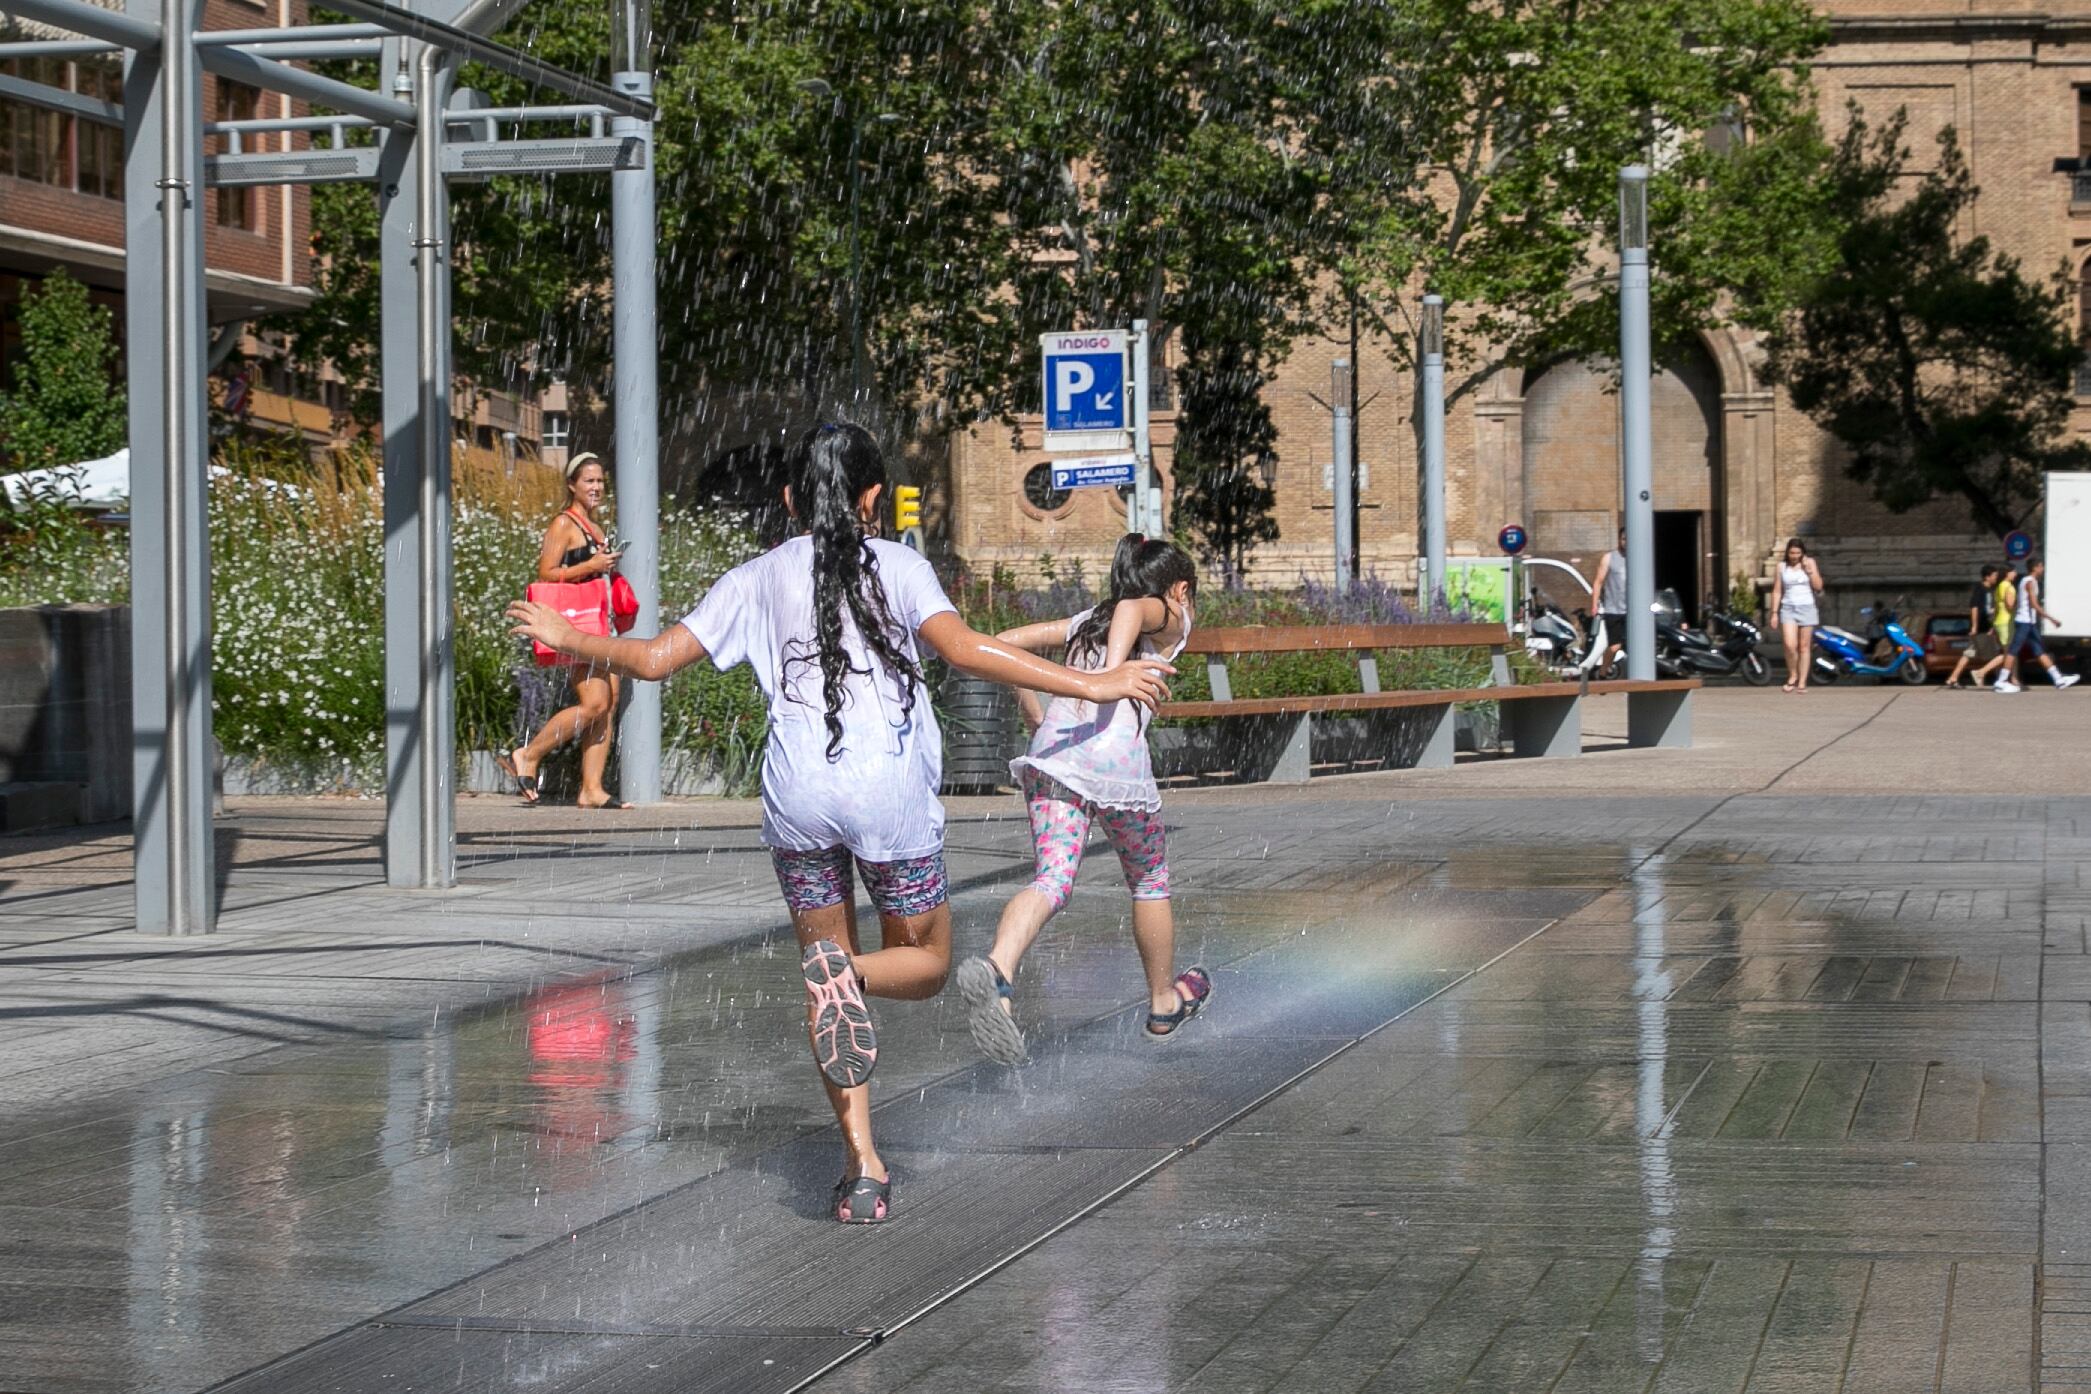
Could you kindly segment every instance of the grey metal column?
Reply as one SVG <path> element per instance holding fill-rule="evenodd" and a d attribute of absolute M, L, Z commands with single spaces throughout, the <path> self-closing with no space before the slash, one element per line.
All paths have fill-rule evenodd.
<path fill-rule="evenodd" d="M 1627 565 L 1627 677 L 1646 681 L 1655 677 L 1655 650 L 1652 482 L 1651 367 L 1646 202 L 1647 169 L 1631 165 L 1620 170 L 1621 248 L 1620 286 L 1622 473 Z"/>
<path fill-rule="evenodd" d="M 638 167 L 612 172 L 614 396 L 617 523 L 626 548 L 620 566 L 640 601 L 635 633 L 649 636 L 659 630 L 659 514 L 655 180 L 651 121 L 623 115 L 613 118 L 612 135 L 639 139 L 644 155 Z M 619 751 L 622 797 L 641 804 L 661 800 L 661 691 L 658 683 L 634 682 L 620 728 Z M 647 0 L 616 0 L 613 15 L 613 88 L 651 100 L 650 15 Z"/>
<path fill-rule="evenodd" d="M 412 131 L 392 130 L 384 134 L 377 183 L 380 217 L 381 279 L 381 377 L 385 517 L 386 871 L 388 885 L 405 888 L 423 886 L 421 809 L 418 797 L 424 752 L 421 742 L 421 624 L 422 562 L 419 331 L 415 240 L 422 224 Z M 391 85 L 395 97 L 410 96 L 412 63 L 419 45 L 407 40 L 388 40 L 381 66 L 381 85 Z"/>
<path fill-rule="evenodd" d="M 425 45 L 415 59 L 416 150 L 414 174 L 421 220 L 414 239 L 417 299 L 420 466 L 417 510 L 420 574 L 418 629 L 419 665 L 418 735 L 421 754 L 413 796 L 418 822 L 419 887 L 444 889 L 455 883 L 454 814 L 454 708 L 451 410 L 451 326 L 449 309 L 448 204 L 442 165 L 447 96 L 453 66 L 446 53 Z"/>
<path fill-rule="evenodd" d="M 1149 322 L 1141 318 L 1133 322 L 1130 348 L 1132 356 L 1131 409 L 1136 482 L 1128 501 L 1127 530 L 1150 536 L 1161 536 L 1163 531 L 1156 502 L 1159 492 L 1150 486 L 1153 475 L 1151 433 L 1151 370 Z"/>
<path fill-rule="evenodd" d="M 1332 365 L 1332 405 L 1335 583 L 1339 592 L 1347 592 L 1352 585 L 1355 542 L 1355 478 L 1352 460 L 1352 426 L 1350 409 L 1351 365 L 1347 358 L 1337 358 Z"/>
<path fill-rule="evenodd" d="M 1443 299 L 1432 293 L 1423 298 L 1421 337 L 1421 404 L 1424 476 L 1424 501 L 1425 609 L 1435 605 L 1444 588 L 1447 541 L 1444 417 Z"/>
<path fill-rule="evenodd" d="M 199 0 L 128 0 L 131 18 L 158 23 L 164 36 L 158 49 L 129 54 L 125 76 L 126 308 L 132 507 L 131 522 L 135 905 L 140 933 L 205 934 L 214 927 L 215 891 L 211 797 L 209 569 L 206 496 L 208 449 L 203 373 L 207 353 L 203 266 L 201 84 L 193 33 L 201 17 Z"/>

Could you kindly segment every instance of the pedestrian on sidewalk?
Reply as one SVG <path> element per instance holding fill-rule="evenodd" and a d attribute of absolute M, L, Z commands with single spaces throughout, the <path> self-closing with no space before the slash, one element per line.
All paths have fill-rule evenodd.
<path fill-rule="evenodd" d="M 1815 628 L 1820 623 L 1819 600 L 1824 588 L 1820 571 L 1799 537 L 1788 540 L 1781 565 L 1776 569 L 1770 601 L 1771 609 L 1781 629 L 1789 678 L 1782 689 L 1789 693 L 1806 693 L 1812 661 L 1812 645 Z"/>
<path fill-rule="evenodd" d="M 1995 692 L 2010 694 L 2022 691 L 2025 662 L 2036 659 L 2058 689 L 2070 688 L 2080 680 L 2077 675 L 2060 673 L 2041 641 L 2042 624 L 2060 624 L 2059 620 L 2042 606 L 2041 581 L 2044 574 L 2044 560 L 2036 555 L 2027 560 L 2025 574 L 2018 586 L 2007 675 L 1995 685 Z"/>
<path fill-rule="evenodd" d="M 1972 686 L 1979 690 L 1984 686 L 1983 677 L 2005 664 L 2005 654 L 1996 632 L 1997 582 L 2002 569 L 1992 562 L 1981 567 L 1980 578 L 1970 594 L 1970 640 L 1940 691 L 1963 690 L 1969 685 L 1961 681 L 1971 665 L 1975 665 Z"/>
<path fill-rule="evenodd" d="M 1006 905 L 989 954 L 962 962 L 956 975 L 974 1042 L 993 1060 L 1012 1065 L 1025 1058 L 1025 1040 L 1013 1017 L 1012 984 L 1024 955 L 1044 926 L 1068 902 L 1092 824 L 1100 826 L 1119 859 L 1132 901 L 1132 932 L 1150 993 L 1144 1030 L 1151 1041 L 1169 1038 L 1199 1011 L 1212 994 L 1211 978 L 1201 966 L 1174 973 L 1174 926 L 1161 804 L 1146 738 L 1149 713 L 1132 702 L 1102 703 L 1060 696 L 1042 710 L 1033 692 L 1019 688 L 1018 700 L 1033 734 L 1028 753 L 1010 763 L 1023 791 L 1034 841 L 1035 879 Z M 1095 606 L 1069 617 L 1005 630 L 1000 640 L 1031 652 L 1059 650 L 1070 667 L 1085 671 L 1109 670 L 1133 658 L 1171 661 L 1182 651 L 1192 628 L 1197 571 L 1188 555 L 1169 542 L 1128 533 L 1115 550 L 1107 595 Z"/>
<path fill-rule="evenodd" d="M 518 791 L 526 804 L 540 803 L 539 771 L 543 761 L 562 744 L 576 740 L 581 743 L 579 807 L 591 809 L 629 809 L 634 806 L 611 795 L 604 786 L 620 689 L 619 675 L 598 666 L 573 664 L 568 670 L 574 701 L 551 717 L 526 744 L 495 758 L 501 770 L 517 780 Z M 583 451 L 568 463 L 565 473 L 569 504 L 553 519 L 542 540 L 536 580 L 547 583 L 596 583 L 606 586 L 621 557 L 596 519 L 606 492 L 606 472 L 595 454 Z"/>
<path fill-rule="evenodd" d="M 1601 664 L 1603 670 L 1609 673 L 1625 641 L 1627 616 L 1627 586 L 1626 531 L 1622 527 L 1617 534 L 1617 546 L 1602 557 L 1591 583 L 1605 637 L 1605 649 Z"/>
<path fill-rule="evenodd" d="M 722 577 L 681 623 L 649 639 L 583 635 L 552 608 L 520 601 L 508 609 L 518 634 L 640 680 L 659 681 L 707 656 L 721 671 L 748 662 L 768 704 L 769 730 L 763 763 L 763 832 L 803 954 L 809 1037 L 848 1153 L 834 1196 L 835 1215 L 845 1223 L 880 1223 L 893 1211 L 892 1177 L 873 1143 L 868 1085 L 878 1054 L 876 1028 L 864 994 L 904 1000 L 930 999 L 943 988 L 950 964 L 950 917 L 943 853 L 945 814 L 939 798 L 942 740 L 922 679 L 919 642 L 968 675 L 1092 701 L 1157 703 L 1167 697 L 1168 664 L 1133 661 L 1104 672 L 1076 672 L 980 634 L 960 619 L 925 558 L 874 535 L 887 472 L 875 438 L 856 425 L 822 425 L 803 437 L 794 454 L 783 499 L 800 534 Z M 881 917 L 881 948 L 862 952 L 855 927 L 853 865 Z"/>

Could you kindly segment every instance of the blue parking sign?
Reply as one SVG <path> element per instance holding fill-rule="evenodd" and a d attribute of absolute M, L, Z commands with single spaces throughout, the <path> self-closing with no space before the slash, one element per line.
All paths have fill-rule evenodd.
<path fill-rule="evenodd" d="M 1058 332 L 1041 336 L 1043 350 L 1045 431 L 1055 433 L 1128 430 L 1130 417 L 1127 402 L 1127 364 L 1128 334 L 1120 330 Z"/>

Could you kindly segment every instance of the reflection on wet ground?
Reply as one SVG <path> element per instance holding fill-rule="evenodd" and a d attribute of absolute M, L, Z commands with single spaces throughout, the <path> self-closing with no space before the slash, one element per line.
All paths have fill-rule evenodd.
<path fill-rule="evenodd" d="M 1194 809 L 1178 840 L 1185 950 L 1219 970 L 1216 1008 L 1181 1043 L 1154 1048 L 1136 1038 L 1137 974 L 1108 867 L 1049 931 L 1019 987 L 1037 1058 L 1016 1073 L 978 1066 L 952 1000 L 883 1010 L 881 1130 L 903 1169 L 900 1223 L 846 1232 L 817 1218 L 836 1160 L 825 1107 L 797 1041 L 795 957 L 784 939 L 757 936 L 630 977 L 561 983 L 511 1007 L 377 1039 L 286 1049 L 38 1119 L 0 1141 L 0 1386 L 35 1391 L 197 1390 L 342 1332 L 241 1389 L 788 1389 L 811 1377 L 837 1390 L 2008 1390 L 2091 1380 L 2085 1241 L 2091 1241 L 2091 990 L 2083 874 L 2091 801 L 1762 799 L 1558 803 Z M 980 940 L 1006 887 L 984 883 L 960 896 L 961 948 Z"/>

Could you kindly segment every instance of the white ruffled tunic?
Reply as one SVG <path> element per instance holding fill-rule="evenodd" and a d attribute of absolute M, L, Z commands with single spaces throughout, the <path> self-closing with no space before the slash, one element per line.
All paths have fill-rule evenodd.
<path fill-rule="evenodd" d="M 1011 761 L 1012 776 L 1020 778 L 1022 770 L 1032 769 L 1054 780 L 1097 807 L 1158 811 L 1161 803 L 1145 732 L 1152 714 L 1137 702 L 1123 700 L 1102 704 L 1066 697 L 1053 697 L 1045 708 L 1044 718 L 1033 735 L 1028 754 Z M 1159 651 L 1145 636 L 1136 644 L 1133 657 L 1171 661 L 1182 651 L 1189 637 L 1189 629 L 1167 653 Z M 1088 672 L 1103 668 L 1106 655 L 1100 651 L 1069 663 Z M 1067 632 L 1070 639 L 1090 610 L 1071 617 Z"/>

